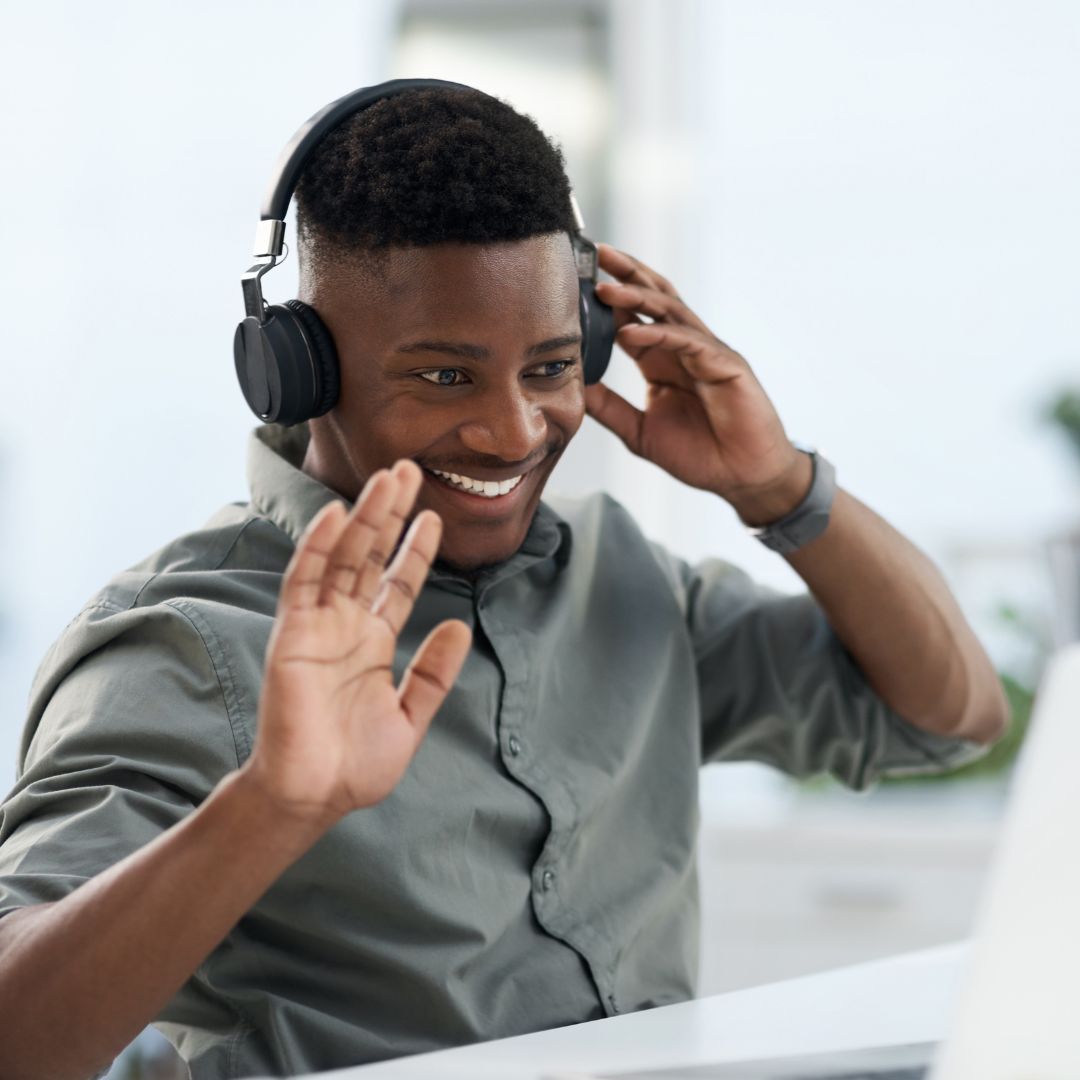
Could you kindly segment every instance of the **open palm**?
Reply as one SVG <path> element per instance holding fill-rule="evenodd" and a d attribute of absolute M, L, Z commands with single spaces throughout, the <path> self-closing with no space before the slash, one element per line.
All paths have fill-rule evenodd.
<path fill-rule="evenodd" d="M 248 765 L 273 797 L 287 810 L 329 821 L 385 798 L 399 781 L 464 662 L 471 643 L 471 630 L 461 621 L 449 620 L 434 628 L 417 651 L 397 687 L 393 683 L 392 664 L 397 638 L 423 585 L 438 548 L 442 522 L 432 510 L 417 515 L 389 566 L 387 561 L 398 540 L 423 478 L 418 465 L 404 460 L 373 475 L 350 513 L 336 500 L 321 511 L 307 528 L 285 573 L 275 621 L 268 645 L 257 740 Z"/>

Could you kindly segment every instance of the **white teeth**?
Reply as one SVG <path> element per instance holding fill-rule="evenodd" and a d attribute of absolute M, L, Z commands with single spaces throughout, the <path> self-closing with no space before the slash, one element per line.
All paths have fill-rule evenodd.
<path fill-rule="evenodd" d="M 454 486 L 466 491 L 488 498 L 492 498 L 507 494 L 516 487 L 524 475 L 501 481 L 483 481 L 453 473 L 431 470 L 438 476 Z"/>

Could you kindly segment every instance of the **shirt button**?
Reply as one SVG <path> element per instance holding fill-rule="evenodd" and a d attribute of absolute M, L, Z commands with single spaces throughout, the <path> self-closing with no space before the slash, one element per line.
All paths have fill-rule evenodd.
<path fill-rule="evenodd" d="M 544 891 L 549 891 L 553 886 L 555 879 L 555 875 L 553 871 L 549 869 L 544 869 L 542 876 L 542 887 Z"/>
<path fill-rule="evenodd" d="M 508 748 L 511 755 L 517 757 L 521 752 L 521 743 L 516 735 L 510 735 L 508 742 Z"/>

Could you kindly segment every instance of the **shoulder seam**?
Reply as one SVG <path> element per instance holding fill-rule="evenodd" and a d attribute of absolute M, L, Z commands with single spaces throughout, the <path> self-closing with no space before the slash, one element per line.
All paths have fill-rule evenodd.
<path fill-rule="evenodd" d="M 105 598 L 100 598 L 87 603 L 79 610 L 59 632 L 53 642 L 51 648 L 57 644 L 78 620 L 88 613 L 97 610 L 105 610 L 117 614 L 125 612 L 130 609 Z"/>
<path fill-rule="evenodd" d="M 250 754 L 251 748 L 239 714 L 240 709 L 235 680 L 224 653 L 212 630 L 193 610 L 189 610 L 182 598 L 174 598 L 162 602 L 179 614 L 193 627 L 203 645 L 218 683 L 230 728 L 238 769 Z M 225 672 L 224 678 L 208 639 L 212 639 L 219 652 Z"/>
<path fill-rule="evenodd" d="M 252 514 L 242 523 L 223 554 L 217 563 L 207 569 L 211 571 L 220 569 L 234 549 L 240 538 L 249 526 L 255 521 L 261 519 L 256 515 Z M 131 607 L 137 606 L 144 591 L 162 572 L 156 570 L 153 574 L 149 575 L 140 587 L 131 603 Z"/>

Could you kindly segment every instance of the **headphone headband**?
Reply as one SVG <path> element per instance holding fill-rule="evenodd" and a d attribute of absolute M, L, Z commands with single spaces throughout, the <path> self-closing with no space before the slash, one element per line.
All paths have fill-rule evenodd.
<path fill-rule="evenodd" d="M 289 425 L 322 415 L 336 404 L 340 386 L 338 360 L 334 340 L 314 309 L 296 299 L 268 307 L 263 298 L 261 278 L 276 265 L 284 247 L 285 215 L 306 164 L 324 137 L 348 117 L 385 98 L 408 91 L 429 89 L 476 90 L 463 84 L 435 79 L 398 79 L 358 90 L 339 98 L 313 115 L 294 135 L 280 155 L 261 210 L 253 255 L 257 261 L 240 277 L 246 316 L 236 330 L 233 348 L 236 371 L 246 401 L 261 420 Z M 571 194 L 575 230 L 570 237 L 577 266 L 583 364 L 586 384 L 599 381 L 606 369 L 614 338 L 613 312 L 595 294 L 598 266 L 597 246 L 582 233 L 583 223 L 575 200 Z"/>
<path fill-rule="evenodd" d="M 474 90 L 464 84 L 434 79 L 397 79 L 357 90 L 332 102 L 310 117 L 291 138 L 279 157 L 262 206 L 253 255 L 257 257 L 279 256 L 283 248 L 284 222 L 289 204 L 304 168 L 315 149 L 325 136 L 351 115 L 379 101 L 408 91 L 430 89 Z"/>

